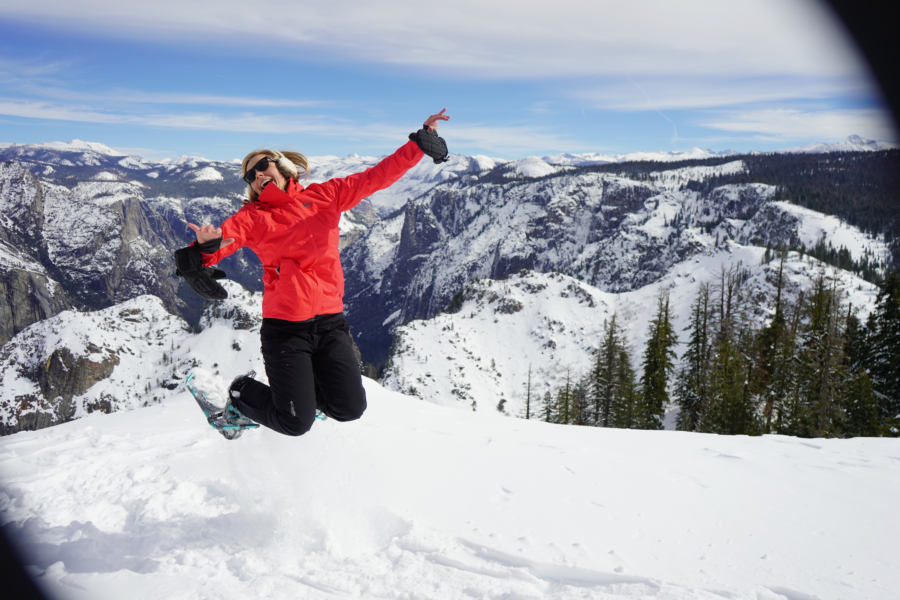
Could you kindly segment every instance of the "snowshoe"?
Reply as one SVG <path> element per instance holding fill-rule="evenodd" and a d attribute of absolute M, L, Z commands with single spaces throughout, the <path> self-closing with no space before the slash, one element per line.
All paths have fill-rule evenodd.
<path fill-rule="evenodd" d="M 232 405 L 229 398 L 223 398 L 218 391 L 222 386 L 208 385 L 215 380 L 210 377 L 195 377 L 200 371 L 190 373 L 185 382 L 186 386 L 207 418 L 208 423 L 226 438 L 230 440 L 239 438 L 245 429 L 259 428 L 259 425 L 241 414 L 239 410 Z"/>

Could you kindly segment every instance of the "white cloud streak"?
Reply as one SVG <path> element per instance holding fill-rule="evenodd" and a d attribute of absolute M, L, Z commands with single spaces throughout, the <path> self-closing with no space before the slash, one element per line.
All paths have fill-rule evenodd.
<path fill-rule="evenodd" d="M 212 113 L 189 113 L 137 115 L 97 111 L 84 106 L 65 106 L 42 102 L 23 101 L 0 98 L 0 114 L 24 118 L 89 123 L 142 126 L 173 129 L 220 131 L 267 134 L 311 134 L 353 140 L 382 143 L 390 145 L 405 138 L 410 128 L 382 123 L 358 124 L 324 115 L 299 118 L 295 115 L 261 115 L 247 112 L 235 115 Z M 526 126 L 497 127 L 473 125 L 464 127 L 453 125 L 453 139 L 455 144 L 479 148 L 499 154 L 517 155 L 535 148 L 543 148 L 573 151 L 588 150 L 569 137 L 557 135 L 542 128 Z"/>
<path fill-rule="evenodd" d="M 838 141 L 852 134 L 857 134 L 863 137 L 877 140 L 894 141 L 897 136 L 885 112 L 871 109 L 816 111 L 806 111 L 786 109 L 766 110 L 716 111 L 711 113 L 707 119 L 700 119 L 699 125 L 713 129 L 737 133 L 754 134 L 757 139 L 773 142 L 783 142 L 817 140 L 824 141 Z"/>
<path fill-rule="evenodd" d="M 569 93 L 570 97 L 596 109 L 632 112 L 648 110 L 646 99 L 652 95 L 652 107 L 657 110 L 688 110 L 737 106 L 743 104 L 780 103 L 788 101 L 811 101 L 824 100 L 847 94 L 864 96 L 867 90 L 865 83 L 860 77 L 833 79 L 805 77 L 784 78 L 776 76 L 745 79 L 698 77 L 672 77 L 668 76 L 639 79 L 635 82 L 628 75 L 618 78 L 607 78 L 602 84 L 578 89 Z M 637 82 L 644 94 L 639 93 L 636 89 Z"/>
<path fill-rule="evenodd" d="M 532 78 L 621 74 L 644 75 L 746 76 L 764 74 L 842 76 L 859 72 L 861 60 L 818 0 L 756 0 L 748 2 L 644 0 L 639 2 L 558 0 L 551 5 L 542 0 L 456 0 L 450 4 L 411 3 L 406 0 L 305 2 L 270 0 L 254 10 L 240 0 L 193 2 L 158 0 L 152 3 L 120 2 L 113 0 L 35 0 L 6 4 L 4 16 L 90 32 L 97 35 L 168 41 L 172 44 L 196 43 L 245 48 L 251 54 L 279 51 L 282 57 L 312 51 L 335 60 L 408 66 L 434 73 L 491 78 Z"/>

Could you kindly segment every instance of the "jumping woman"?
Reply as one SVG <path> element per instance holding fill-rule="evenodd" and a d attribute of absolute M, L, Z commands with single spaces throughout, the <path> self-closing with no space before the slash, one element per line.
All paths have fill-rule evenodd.
<path fill-rule="evenodd" d="M 236 377 L 229 388 L 228 410 L 234 411 L 284 435 L 299 436 L 310 430 L 318 410 L 338 422 L 359 419 L 367 405 L 358 362 L 353 350 L 349 325 L 343 315 L 344 282 L 338 249 L 340 213 L 351 209 L 366 197 L 395 183 L 427 153 L 437 164 L 448 159 L 446 145 L 436 132 L 438 122 L 449 120 L 444 109 L 426 120 L 422 129 L 410 135 L 410 141 L 375 166 L 357 174 L 303 187 L 299 181 L 308 177 L 308 161 L 302 154 L 263 149 L 251 152 L 242 161 L 242 175 L 249 188 L 244 206 L 217 228 L 210 225 L 187 224 L 196 234 L 197 242 L 175 253 L 179 272 L 195 291 L 209 299 L 222 299 L 228 295 L 215 279 L 225 275 L 211 268 L 243 246 L 252 249 L 262 262 L 264 290 L 260 336 L 268 386 L 245 374 Z"/>

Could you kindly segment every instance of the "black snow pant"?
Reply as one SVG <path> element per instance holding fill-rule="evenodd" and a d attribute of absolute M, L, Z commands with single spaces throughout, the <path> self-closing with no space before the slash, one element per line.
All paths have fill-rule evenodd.
<path fill-rule="evenodd" d="M 286 435 L 299 436 L 309 431 L 314 421 L 317 408 L 335 421 L 348 421 L 360 418 L 367 406 L 366 397 L 356 356 L 353 350 L 349 326 L 342 313 L 322 315 L 308 321 L 296 322 L 274 319 L 263 319 L 261 334 L 262 351 L 269 385 L 250 379 L 244 380 L 240 388 L 240 398 L 233 399 L 233 404 L 241 413 L 264 426 Z"/>

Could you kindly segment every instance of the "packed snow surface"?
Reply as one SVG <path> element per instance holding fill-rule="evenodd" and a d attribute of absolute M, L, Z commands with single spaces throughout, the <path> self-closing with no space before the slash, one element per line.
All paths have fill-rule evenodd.
<path fill-rule="evenodd" d="M 0 440 L 0 512 L 6 531 L 22 540 L 34 574 L 55 599 L 130 598 L 368 598 L 613 599 L 617 598 L 790 600 L 892 598 L 900 584 L 896 499 L 900 493 L 900 439 L 805 440 L 772 435 L 759 438 L 572 427 L 466 413 L 411 399 L 365 380 L 370 407 L 362 419 L 353 423 L 320 422 L 303 438 L 284 437 L 267 430 L 250 431 L 231 443 L 209 428 L 186 391 L 155 407 L 83 419 L 36 432 L 19 433 Z"/>

